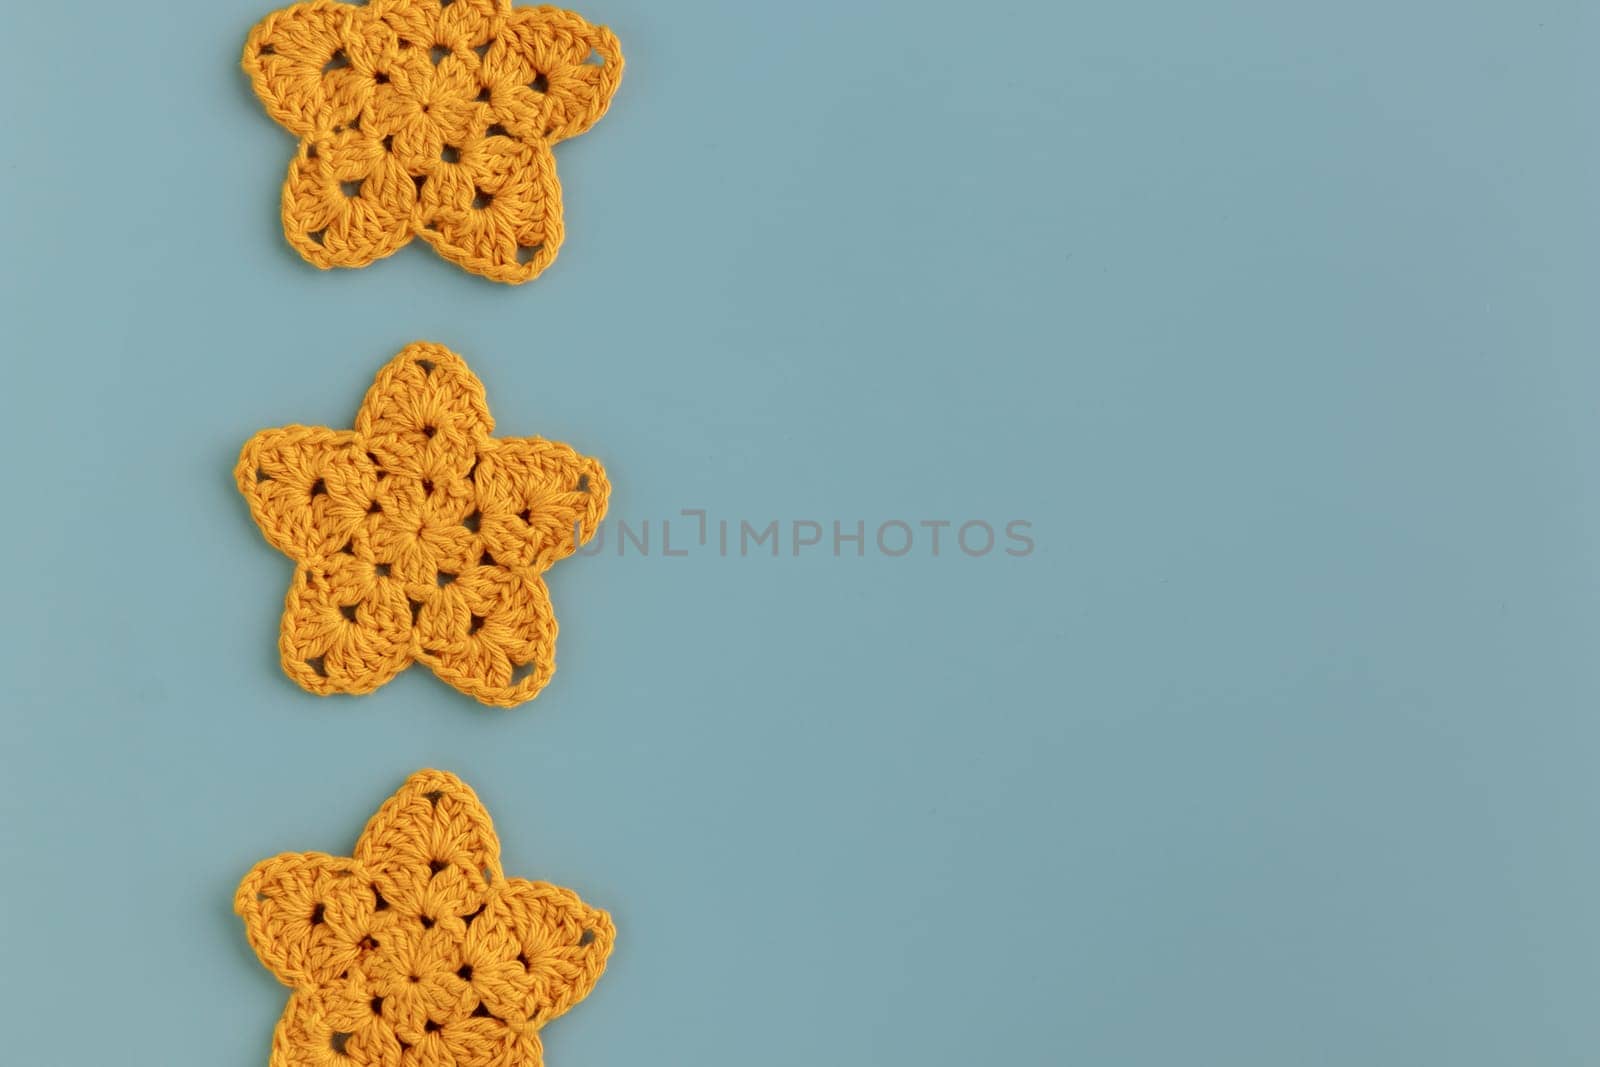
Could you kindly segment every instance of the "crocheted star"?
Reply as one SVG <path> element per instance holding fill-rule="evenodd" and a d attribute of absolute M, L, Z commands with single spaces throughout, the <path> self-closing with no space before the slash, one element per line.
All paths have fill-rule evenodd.
<path fill-rule="evenodd" d="M 509 0 L 374 0 L 362 7 L 331 0 L 310 0 L 271 14 L 250 32 L 242 64 L 271 116 L 302 139 L 282 192 L 282 219 L 287 240 L 304 258 L 320 268 L 365 266 L 420 236 L 452 263 L 500 282 L 519 283 L 535 277 L 555 258 L 563 236 L 561 194 L 550 146 L 588 130 L 605 113 L 622 76 L 623 58 L 613 33 L 554 7 L 513 8 Z"/>
<path fill-rule="evenodd" d="M 348 859 L 315 852 L 283 854 L 257 864 L 241 882 L 233 904 L 262 963 L 293 992 L 275 1032 L 270 1067 L 346 1064 L 379 1067 L 539 1067 L 543 1058 L 537 1030 L 587 996 L 603 971 L 615 937 L 608 913 L 587 906 L 569 889 L 504 876 L 491 818 L 470 788 L 448 772 L 419 771 L 373 815 Z"/>
<path fill-rule="evenodd" d="M 605 511 L 610 486 L 600 462 L 543 438 L 495 438 L 483 387 L 461 358 L 442 346 L 419 342 L 407 347 L 379 372 L 350 431 L 296 425 L 260 431 L 245 444 L 234 475 L 266 540 L 298 562 L 282 618 L 280 649 L 283 668 L 299 685 L 316 694 L 371 692 L 416 659 L 446 682 L 486 704 L 509 707 L 531 699 L 553 675 L 557 626 L 541 574 L 592 536 Z"/>

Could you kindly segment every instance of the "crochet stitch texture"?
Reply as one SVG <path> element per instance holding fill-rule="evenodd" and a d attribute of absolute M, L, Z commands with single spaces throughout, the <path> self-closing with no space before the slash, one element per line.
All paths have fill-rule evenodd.
<path fill-rule="evenodd" d="M 349 858 L 313 852 L 283 854 L 256 864 L 238 887 L 234 907 L 261 962 L 293 992 L 274 1034 L 270 1067 L 357 1065 L 364 1067 L 539 1067 L 543 1057 L 537 1030 L 585 997 L 602 974 L 614 940 L 614 925 L 606 912 L 586 906 L 570 889 L 504 876 L 491 818 L 468 786 L 449 773 L 426 769 L 415 774 L 372 816 Z"/>
<path fill-rule="evenodd" d="M 610 489 L 602 464 L 563 444 L 536 437 L 495 437 L 482 385 L 459 356 L 440 345 L 416 342 L 380 370 L 350 431 L 296 425 L 260 431 L 244 444 L 235 479 L 267 541 L 297 561 L 282 617 L 280 649 L 283 668 L 299 685 L 316 694 L 371 692 L 416 659 L 447 683 L 486 704 L 510 707 L 534 697 L 553 675 L 557 625 L 541 573 L 591 538 L 604 514 Z"/>
<path fill-rule="evenodd" d="M 321 268 L 366 266 L 420 236 L 449 261 L 499 282 L 520 283 L 537 276 L 555 258 L 563 237 L 562 202 L 551 145 L 587 131 L 606 111 L 622 76 L 623 58 L 612 32 L 556 7 L 513 8 L 509 0 L 374 0 L 360 7 L 334 0 L 310 0 L 271 14 L 250 32 L 241 62 L 271 116 L 302 139 L 282 192 L 284 235 L 302 257 Z"/>

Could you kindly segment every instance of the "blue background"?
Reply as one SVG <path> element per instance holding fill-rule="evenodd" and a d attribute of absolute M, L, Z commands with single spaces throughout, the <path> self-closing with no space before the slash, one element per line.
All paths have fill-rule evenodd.
<path fill-rule="evenodd" d="M 616 914 L 620 944 L 593 999 L 545 1032 L 549 1064 L 1563 1065 L 1600 1063 L 1600 669 L 1600 360 L 1594 5 L 1585 3 L 894 3 L 593 0 L 584 11 L 621 35 L 629 71 L 610 116 L 559 152 L 570 240 L 543 279 L 512 290 L 463 274 L 418 243 L 364 272 L 317 273 L 282 241 L 277 193 L 295 141 L 264 116 L 235 61 L 264 0 L 16 6 L 3 64 L 5 554 L 0 1002 L 10 1062 L 263 1065 L 284 993 L 254 961 L 229 904 L 248 865 L 280 849 L 347 850 L 369 812 L 414 768 L 438 765 L 473 782 L 498 820 L 509 872 L 568 884 Z M 452 345 L 483 377 L 502 432 L 560 438 L 606 460 L 615 484 L 610 531 L 700 508 L 733 521 L 1030 521 L 1031 555 L 832 554 L 637 556 L 571 559 L 549 575 L 561 632 L 559 674 L 538 701 L 510 714 L 481 709 L 415 667 L 370 698 L 317 701 L 282 677 L 274 644 L 289 564 L 258 536 L 230 481 L 238 446 L 256 428 L 298 421 L 346 427 L 380 363 L 417 337 Z"/>

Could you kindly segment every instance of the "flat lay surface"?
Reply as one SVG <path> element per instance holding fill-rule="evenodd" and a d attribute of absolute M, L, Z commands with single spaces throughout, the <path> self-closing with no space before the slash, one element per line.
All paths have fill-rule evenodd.
<path fill-rule="evenodd" d="M 1 626 L 0 1013 L 15 1062 L 264 1067 L 287 991 L 256 961 L 232 896 L 253 863 L 286 850 L 348 855 L 370 812 L 420 766 L 459 773 L 494 815 L 505 870 L 569 888 L 616 920 L 606 977 L 541 1038 L 551 1067 L 1067 1063 L 1117 1065 L 1590 1064 L 1600 1043 L 1600 657 L 1600 330 L 1592 4 L 1104 5 L 590 0 L 579 13 L 616 33 L 628 71 L 603 122 L 556 147 L 567 240 L 539 278 L 511 288 L 466 273 L 418 240 L 363 270 L 317 271 L 285 242 L 278 199 L 299 140 L 264 112 L 238 62 L 247 35 L 276 0 L 112 4 L 18 7 L 4 64 L 4 369 L 0 437 L 11 466 L 0 543 L 12 564 Z M 296 564 L 263 540 L 232 478 L 242 444 L 268 426 L 348 427 L 379 366 L 417 339 L 449 346 L 483 379 L 500 436 L 547 436 L 603 463 L 612 491 L 599 537 L 546 574 L 560 629 L 550 684 L 517 710 L 485 708 L 416 666 L 362 698 L 310 696 L 279 669 L 279 613 Z"/>

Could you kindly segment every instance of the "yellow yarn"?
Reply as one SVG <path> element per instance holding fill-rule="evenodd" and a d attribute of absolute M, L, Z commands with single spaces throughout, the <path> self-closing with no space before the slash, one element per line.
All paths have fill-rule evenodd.
<path fill-rule="evenodd" d="M 361 407 L 353 432 L 295 425 L 258 432 L 244 446 L 234 474 L 267 541 L 297 561 L 282 620 L 280 647 L 283 668 L 301 687 L 318 694 L 371 692 L 416 659 L 453 687 L 487 704 L 510 707 L 534 697 L 553 674 L 557 626 L 541 573 L 591 538 L 604 514 L 610 489 L 602 464 L 562 444 L 538 438 L 496 438 L 482 385 L 459 356 L 442 346 L 420 342 L 408 346 L 379 372 Z"/>
<path fill-rule="evenodd" d="M 621 78 L 624 60 L 612 32 L 555 7 L 513 8 L 509 0 L 376 0 L 359 7 L 333 0 L 310 0 L 271 14 L 250 32 L 242 64 L 271 116 L 302 139 L 282 192 L 282 218 L 287 239 L 303 257 L 320 268 L 359 267 L 393 253 L 418 234 L 446 258 L 475 273 L 506 283 L 524 283 L 554 260 L 563 237 L 561 194 L 550 146 L 587 130 L 604 114 Z"/>
<path fill-rule="evenodd" d="M 411 776 L 369 821 L 349 859 L 312 852 L 283 854 L 257 864 L 241 882 L 233 904 L 262 963 L 294 991 L 274 1034 L 271 1067 L 370 1065 L 374 1067 L 539 1067 L 543 1058 L 537 1030 L 587 996 L 604 970 L 616 934 L 608 913 L 587 906 L 569 889 L 504 876 L 491 818 L 468 786 L 449 773 L 426 769 Z"/>

